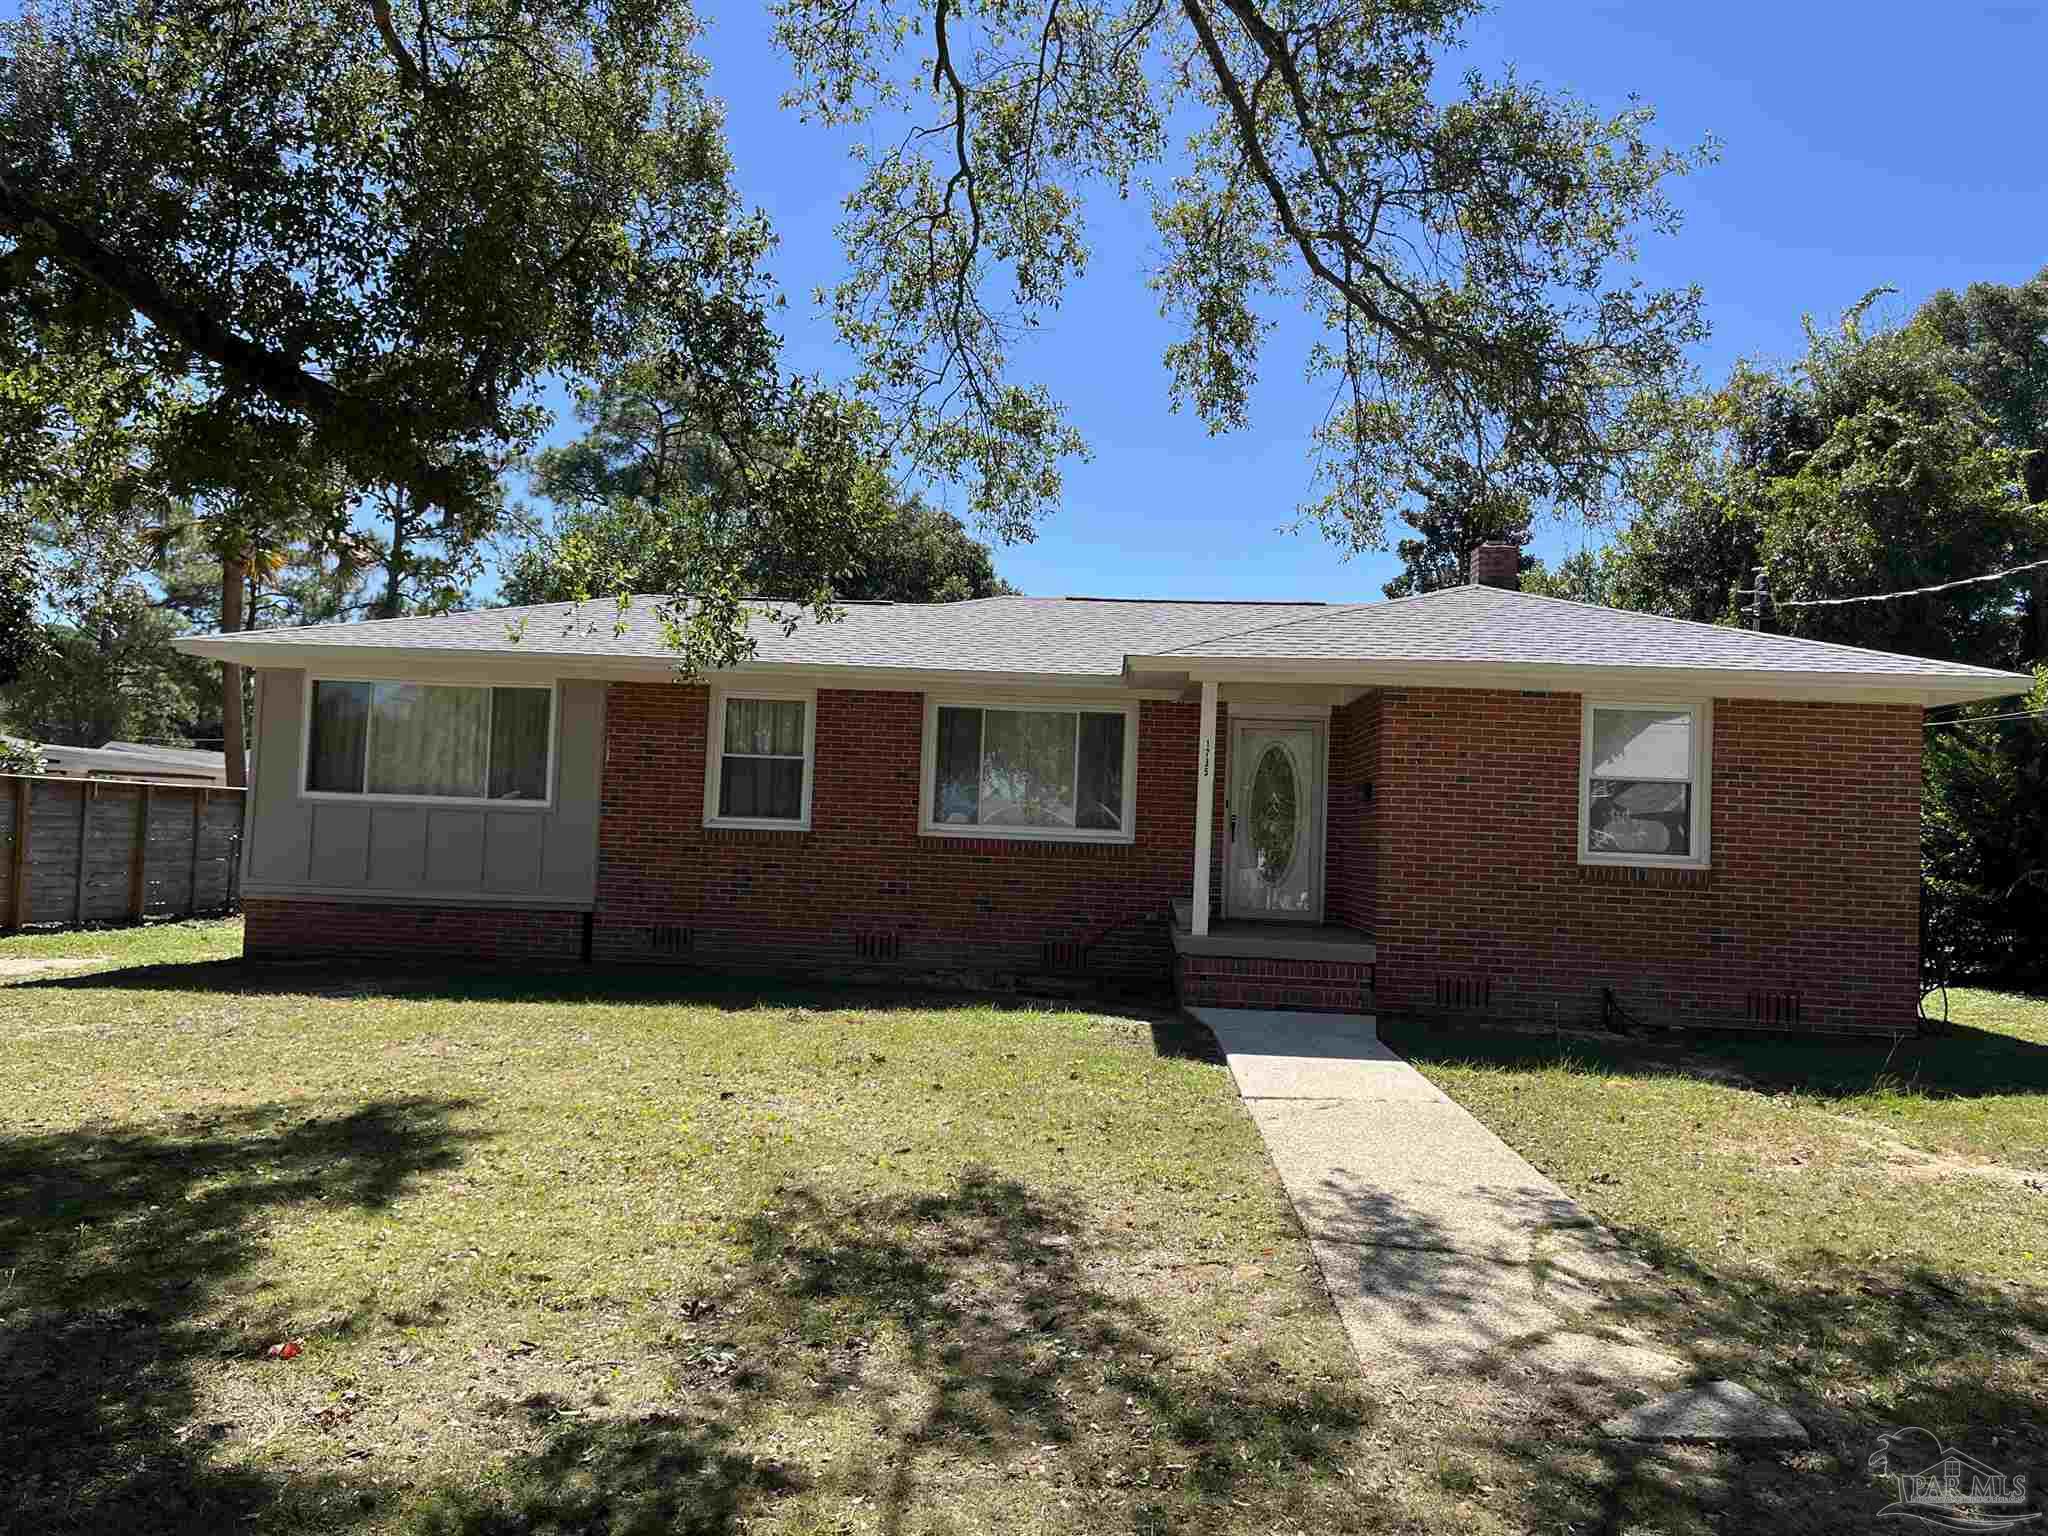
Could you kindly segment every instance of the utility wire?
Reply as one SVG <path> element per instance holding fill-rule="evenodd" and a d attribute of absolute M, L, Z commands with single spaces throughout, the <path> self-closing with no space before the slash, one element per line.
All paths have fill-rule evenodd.
<path fill-rule="evenodd" d="M 2048 718 L 2048 710 L 2035 711 L 2022 711 L 1977 717 L 1961 717 L 1948 720 L 1928 722 L 1924 728 L 1931 729 L 1947 727 L 1972 726 L 2019 719 Z"/>
<path fill-rule="evenodd" d="M 1835 606 L 1933 594 L 1969 585 L 2002 580 L 2012 576 L 2048 567 L 2048 560 L 2040 560 L 2005 570 L 1908 590 L 1887 593 L 1823 599 L 1781 600 L 1766 593 L 1766 597 L 1773 608 L 1795 608 Z M 1738 589 L 1738 595 L 1753 595 L 1754 589 Z"/>

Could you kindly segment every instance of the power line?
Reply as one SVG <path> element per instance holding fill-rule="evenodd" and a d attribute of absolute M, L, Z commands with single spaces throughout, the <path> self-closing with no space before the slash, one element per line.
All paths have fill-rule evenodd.
<path fill-rule="evenodd" d="M 1948 727 L 1973 726 L 2018 719 L 2048 719 L 2048 710 L 2022 711 L 1977 717 L 1962 717 L 1948 720 L 1928 722 L 1924 728 L 1933 729 Z"/>
<path fill-rule="evenodd" d="M 2005 570 L 1902 591 L 1835 598 L 1796 600 L 1780 600 L 1763 593 L 1773 608 L 1795 608 L 1835 606 L 1933 594 L 1969 585 L 2002 580 L 2013 576 L 2048 567 L 2048 560 L 2040 560 Z M 1738 595 L 1750 595 L 1746 588 Z"/>

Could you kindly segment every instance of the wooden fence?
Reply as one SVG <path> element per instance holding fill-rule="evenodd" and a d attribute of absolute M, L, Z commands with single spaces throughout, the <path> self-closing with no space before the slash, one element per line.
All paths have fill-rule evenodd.
<path fill-rule="evenodd" d="M 143 917 L 227 911 L 236 901 L 245 791 L 211 786 L 50 777 L 0 776 L 0 870 L 0 929 L 18 930 L 28 924 L 68 926 L 96 922 L 140 921 Z"/>

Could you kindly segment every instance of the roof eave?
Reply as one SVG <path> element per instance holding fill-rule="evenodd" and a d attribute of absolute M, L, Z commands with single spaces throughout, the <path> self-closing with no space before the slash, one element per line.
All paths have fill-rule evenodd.
<path fill-rule="evenodd" d="M 1167 654 L 1127 656 L 1118 675 L 753 661 L 705 677 L 770 676 L 840 685 L 924 689 L 997 687 L 1171 697 L 1187 682 L 1535 689 L 1610 695 L 1748 697 L 1802 700 L 1953 705 L 2014 696 L 2033 686 L 2028 674 L 1931 675 L 1677 667 L 1659 668 L 1489 661 L 1435 662 L 1321 658 L 1197 657 Z M 518 648 L 471 649 L 412 646 L 326 645 L 225 636 L 192 636 L 173 642 L 185 654 L 244 665 L 420 681 L 476 681 L 573 678 L 662 682 L 676 676 L 675 658 L 664 655 L 597 655 Z"/>
<path fill-rule="evenodd" d="M 1126 656 L 1126 675 L 1184 670 L 1192 682 L 1246 683 L 1339 682 L 1368 687 L 1504 688 L 1578 693 L 1766 698 L 1787 700 L 1952 705 L 2009 697 L 2033 687 L 2028 674 L 1938 675 L 1794 671 L 1700 667 L 1649 668 L 1637 666 L 1488 661 L 1400 661 L 1323 658 L 1196 657 L 1170 654 Z"/>
<path fill-rule="evenodd" d="M 212 636 L 179 638 L 173 645 L 186 654 L 258 668 L 305 670 L 331 675 L 428 682 L 563 679 L 669 681 L 678 675 L 674 656 L 613 656 L 531 650 L 311 644 Z M 823 686 L 935 689 L 1013 689 L 1163 698 L 1177 697 L 1183 685 L 1180 678 L 1131 678 L 1119 673 L 1103 674 L 893 667 L 815 662 L 750 661 L 735 667 L 704 672 L 698 680 L 744 677 L 768 677 Z"/>

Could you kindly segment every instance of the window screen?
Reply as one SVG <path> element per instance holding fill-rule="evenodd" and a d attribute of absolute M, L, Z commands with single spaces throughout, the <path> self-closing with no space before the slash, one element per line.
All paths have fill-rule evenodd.
<path fill-rule="evenodd" d="M 313 792 L 405 797 L 512 800 L 546 800 L 551 725 L 551 697 L 548 689 L 472 687 L 407 683 L 321 680 L 314 682 L 310 713 L 306 787 Z"/>
<path fill-rule="evenodd" d="M 802 700 L 726 698 L 717 814 L 724 818 L 799 821 L 803 813 L 807 704 Z"/>
<path fill-rule="evenodd" d="M 1124 778 L 1126 716 L 1122 713 L 942 706 L 937 710 L 931 819 L 935 825 L 1121 832 L 1127 815 Z"/>
<path fill-rule="evenodd" d="M 1593 707 L 1591 715 L 1587 808 L 1586 850 L 1593 853 L 1684 857 L 1692 854 L 1696 716 L 1690 709 Z"/>

